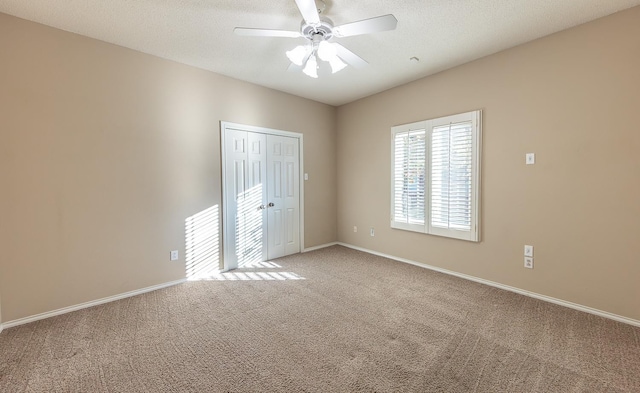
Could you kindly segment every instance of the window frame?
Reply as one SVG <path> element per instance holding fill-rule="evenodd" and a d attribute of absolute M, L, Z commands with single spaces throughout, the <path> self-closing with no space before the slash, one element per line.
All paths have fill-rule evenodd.
<path fill-rule="evenodd" d="M 480 209 L 482 134 L 482 110 L 468 112 L 405 124 L 391 127 L 391 155 L 390 220 L 391 228 L 416 232 L 476 242 L 480 242 Z M 432 226 L 431 198 L 432 184 L 431 164 L 432 160 L 432 143 L 433 129 L 440 126 L 464 122 L 472 122 L 471 185 L 471 230 L 468 231 L 436 227 Z M 425 130 L 425 156 L 424 168 L 425 173 L 424 224 L 401 222 L 395 220 L 395 139 L 397 134 L 411 132 L 411 131 Z"/>

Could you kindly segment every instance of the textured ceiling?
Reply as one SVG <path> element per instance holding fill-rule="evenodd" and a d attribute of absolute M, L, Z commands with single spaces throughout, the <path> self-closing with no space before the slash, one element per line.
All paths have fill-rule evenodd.
<path fill-rule="evenodd" d="M 289 63 L 284 52 L 305 41 L 300 38 L 237 37 L 233 32 L 235 26 L 298 30 L 302 19 L 293 0 L 0 0 L 0 12 L 137 50 L 332 105 L 340 105 L 582 23 L 640 4 L 640 0 L 373 0 L 366 1 L 328 0 L 324 15 L 332 19 L 335 25 L 391 13 L 399 20 L 397 30 L 368 35 L 335 39 L 371 63 L 364 69 L 347 68 L 335 75 L 321 68 L 319 79 L 312 79 L 301 73 L 286 72 Z M 419 57 L 419 63 L 409 61 L 410 57 Z"/>

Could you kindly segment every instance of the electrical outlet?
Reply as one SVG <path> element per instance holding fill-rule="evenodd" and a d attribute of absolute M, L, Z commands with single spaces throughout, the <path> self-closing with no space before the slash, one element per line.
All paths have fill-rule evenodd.
<path fill-rule="evenodd" d="M 170 260 L 173 261 L 177 261 L 179 258 L 179 254 L 178 250 L 174 250 L 170 252 Z"/>
<path fill-rule="evenodd" d="M 524 248 L 524 256 L 533 257 L 533 246 L 531 245 L 525 245 Z"/>
<path fill-rule="evenodd" d="M 375 236 L 375 231 L 373 227 L 371 228 L 370 229 L 370 236 L 373 237 Z"/>
<path fill-rule="evenodd" d="M 534 261 L 532 257 L 524 257 L 524 267 L 526 268 L 533 269 L 534 267 Z"/>
<path fill-rule="evenodd" d="M 526 153 L 526 163 L 527 165 L 531 165 L 535 164 L 535 153 Z"/>
<path fill-rule="evenodd" d="M 353 230 L 354 233 L 358 231 L 358 229 L 356 225 L 355 227 L 354 225 Z"/>

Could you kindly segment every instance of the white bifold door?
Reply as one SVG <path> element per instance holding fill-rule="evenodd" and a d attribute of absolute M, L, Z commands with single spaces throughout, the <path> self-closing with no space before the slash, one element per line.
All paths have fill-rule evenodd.
<path fill-rule="evenodd" d="M 223 152 L 224 168 L 224 238 L 225 271 L 300 252 L 300 185 L 299 138 L 243 130 L 224 126 L 224 148 Z"/>

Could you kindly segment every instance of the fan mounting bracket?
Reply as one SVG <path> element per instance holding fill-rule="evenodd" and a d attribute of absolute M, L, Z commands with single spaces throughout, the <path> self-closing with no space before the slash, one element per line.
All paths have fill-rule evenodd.
<path fill-rule="evenodd" d="M 316 8 L 319 15 L 323 13 L 324 12 L 326 8 L 326 4 L 324 0 L 315 0 Z"/>

